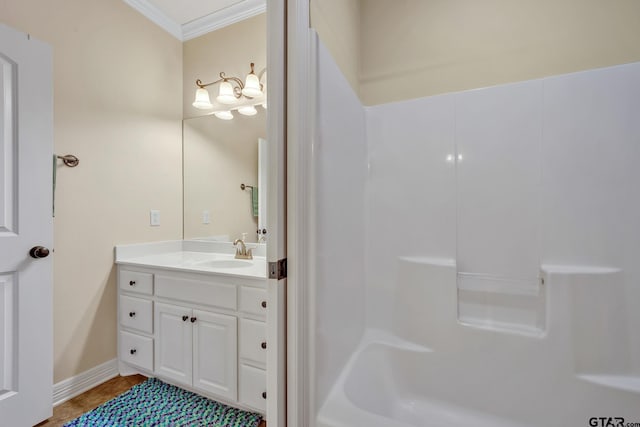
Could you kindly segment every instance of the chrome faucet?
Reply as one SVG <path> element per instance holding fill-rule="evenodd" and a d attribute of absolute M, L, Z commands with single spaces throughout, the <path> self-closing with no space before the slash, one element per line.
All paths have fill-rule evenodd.
<path fill-rule="evenodd" d="M 235 258 L 238 259 L 253 259 L 252 253 L 252 249 L 247 249 L 245 244 L 243 240 L 241 239 L 236 239 L 233 244 L 238 248 L 236 250 Z M 240 247 L 237 247 L 238 245 L 239 243 Z"/>

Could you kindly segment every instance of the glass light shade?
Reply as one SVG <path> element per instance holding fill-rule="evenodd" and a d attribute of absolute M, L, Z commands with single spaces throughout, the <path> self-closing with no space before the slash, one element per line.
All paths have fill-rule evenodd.
<path fill-rule="evenodd" d="M 262 95 L 262 91 L 260 87 L 260 83 L 258 78 L 255 74 L 251 73 L 247 75 L 244 88 L 242 90 L 242 95 L 249 97 L 256 97 Z"/>
<path fill-rule="evenodd" d="M 264 109 L 266 110 L 267 108 L 267 102 L 265 99 L 265 102 L 261 104 Z"/>
<path fill-rule="evenodd" d="M 215 112 L 214 115 L 218 118 L 224 120 L 230 120 L 234 118 L 233 114 L 229 111 L 221 111 L 219 112 Z"/>
<path fill-rule="evenodd" d="M 219 103 L 228 105 L 236 103 L 236 98 L 231 83 L 226 81 L 222 81 L 219 86 L 219 93 L 216 99 Z"/>
<path fill-rule="evenodd" d="M 207 90 L 203 88 L 199 88 L 196 92 L 194 101 L 192 105 L 196 108 L 201 109 L 210 109 L 213 107 L 210 101 L 209 94 Z"/>
<path fill-rule="evenodd" d="M 249 106 L 244 106 L 237 109 L 238 113 L 239 113 L 246 116 L 252 116 L 257 114 L 257 112 L 256 108 L 252 105 L 247 105 Z"/>

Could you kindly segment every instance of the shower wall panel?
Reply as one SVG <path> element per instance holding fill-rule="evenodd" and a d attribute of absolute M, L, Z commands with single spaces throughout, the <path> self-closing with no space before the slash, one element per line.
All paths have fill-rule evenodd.
<path fill-rule="evenodd" d="M 465 92 L 456 95 L 456 128 L 458 201 L 457 218 L 457 263 L 459 272 L 478 274 L 502 278 L 536 279 L 539 271 L 538 226 L 539 221 L 540 149 L 542 128 L 541 113 L 542 81 L 534 81 Z"/>
<path fill-rule="evenodd" d="M 316 256 L 316 362 L 316 403 L 320 405 L 363 334 L 365 321 L 365 273 L 364 269 L 365 239 L 364 217 L 365 211 L 366 147 L 364 110 L 348 82 L 343 76 L 325 47 L 315 38 L 317 49 L 317 93 L 315 134 L 313 144 L 315 160 L 315 201 L 316 231 L 314 240 Z"/>
<path fill-rule="evenodd" d="M 454 99 L 449 96 L 437 96 L 412 101 L 367 108 L 367 131 L 369 162 L 369 174 L 367 184 L 367 225 L 366 229 L 368 318 L 369 326 L 382 327 L 390 324 L 390 318 L 400 276 L 398 269 L 401 257 L 408 256 L 455 258 L 455 196 Z M 429 286 L 427 282 L 414 286 Z"/>
<path fill-rule="evenodd" d="M 366 210 L 368 325 L 375 327 L 389 325 L 389 307 L 397 290 L 398 256 L 420 256 L 457 259 L 460 320 L 480 326 L 540 335 L 546 328 L 548 292 L 540 282 L 540 264 L 621 267 L 625 279 L 620 291 L 627 295 L 621 308 L 631 324 L 640 324 L 640 314 L 631 301 L 640 301 L 640 267 L 636 261 L 640 253 L 640 198 L 636 197 L 640 173 L 640 63 L 366 108 L 369 167 Z M 636 359 L 640 361 L 640 335 L 628 337 Z"/>
<path fill-rule="evenodd" d="M 591 298 L 591 303 L 578 306 L 585 320 L 574 325 L 595 338 L 597 333 L 589 323 L 599 318 L 600 330 L 610 346 L 616 341 L 615 350 L 630 357 L 627 369 L 640 376 L 640 311 L 637 306 L 640 298 L 640 140 L 640 62 L 626 65 L 544 79 L 544 117 L 542 193 L 542 264 L 615 267 L 623 271 L 615 280 L 605 280 L 598 289 L 599 298 Z M 602 351 L 585 347 L 577 356 L 587 363 L 590 353 Z M 576 280 L 575 287 L 582 285 Z"/>

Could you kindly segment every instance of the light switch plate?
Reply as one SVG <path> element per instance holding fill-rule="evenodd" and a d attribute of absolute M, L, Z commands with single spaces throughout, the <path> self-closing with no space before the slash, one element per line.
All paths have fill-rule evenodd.
<path fill-rule="evenodd" d="M 158 210 L 150 210 L 150 225 L 153 226 L 160 226 L 160 211 Z"/>
<path fill-rule="evenodd" d="M 202 213 L 202 223 L 205 224 L 210 224 L 211 220 L 210 213 L 208 210 L 204 210 Z"/>

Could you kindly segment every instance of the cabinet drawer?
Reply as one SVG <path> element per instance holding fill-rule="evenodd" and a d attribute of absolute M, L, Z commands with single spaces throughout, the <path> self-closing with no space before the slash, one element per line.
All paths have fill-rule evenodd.
<path fill-rule="evenodd" d="M 266 362 L 266 324 L 263 322 L 246 319 L 240 319 L 240 325 L 239 338 L 240 342 L 239 345 L 240 357 L 244 359 L 264 365 Z"/>
<path fill-rule="evenodd" d="M 266 410 L 266 371 L 246 365 L 241 365 L 240 367 L 239 402 L 263 412 Z"/>
<path fill-rule="evenodd" d="M 265 289 L 242 286 L 240 289 L 240 311 L 245 313 L 258 315 L 266 317 L 266 311 L 267 293 Z"/>
<path fill-rule="evenodd" d="M 153 331 L 153 316 L 152 301 L 148 300 L 121 295 L 120 298 L 120 322 L 122 326 L 134 329 L 151 334 Z"/>
<path fill-rule="evenodd" d="M 178 300 L 185 301 L 233 310 L 237 310 L 237 296 L 236 285 L 210 281 L 198 280 L 156 275 L 155 282 L 157 296 Z"/>
<path fill-rule="evenodd" d="M 153 371 L 153 339 L 126 332 L 120 332 L 120 359 L 126 363 L 140 367 L 149 371 Z"/>
<path fill-rule="evenodd" d="M 153 274 L 124 270 L 120 270 L 119 275 L 119 283 L 122 290 L 144 294 L 148 295 L 152 295 L 153 291 Z"/>

